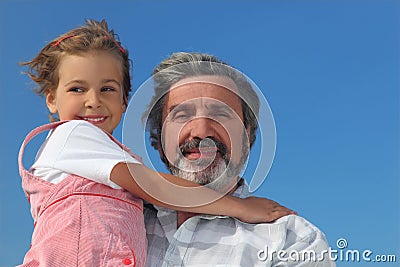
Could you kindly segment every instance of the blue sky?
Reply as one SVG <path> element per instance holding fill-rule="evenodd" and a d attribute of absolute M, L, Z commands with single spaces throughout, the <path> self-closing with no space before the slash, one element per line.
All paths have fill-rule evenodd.
<path fill-rule="evenodd" d="M 255 193 L 275 200 L 295 210 L 321 229 L 326 235 L 332 249 L 337 249 L 337 239 L 346 238 L 349 249 L 362 251 L 368 249 L 375 255 L 395 254 L 400 262 L 399 202 L 399 158 L 400 20 L 400 2 L 388 0 L 262 1 L 43 1 L 1 0 L 0 4 L 1 112 L 2 127 L 1 136 L 0 221 L 0 266 L 11 266 L 22 262 L 23 256 L 29 247 L 33 224 L 28 205 L 21 187 L 17 163 L 17 153 L 24 136 L 33 128 L 47 122 L 47 111 L 43 100 L 31 91 L 33 84 L 21 72 L 18 62 L 31 59 L 45 44 L 64 32 L 84 23 L 84 18 L 107 19 L 111 28 L 117 32 L 124 47 L 128 47 L 133 63 L 133 89 L 137 88 L 149 77 L 154 66 L 174 51 L 197 51 L 211 53 L 226 61 L 252 79 L 262 91 L 270 106 L 275 120 L 277 135 L 277 144 L 274 162 L 265 182 Z M 337 261 L 337 266 L 365 266 L 365 262 Z M 33 142 L 31 151 L 26 154 L 28 164 L 34 157 L 33 151 L 38 142 Z M 397 264 L 369 262 L 370 266 L 394 266 Z M 254 149 L 251 163 L 258 158 L 259 150 Z M 154 165 L 162 170 L 158 159 L 153 157 Z M 121 127 L 114 134 L 121 140 Z"/>

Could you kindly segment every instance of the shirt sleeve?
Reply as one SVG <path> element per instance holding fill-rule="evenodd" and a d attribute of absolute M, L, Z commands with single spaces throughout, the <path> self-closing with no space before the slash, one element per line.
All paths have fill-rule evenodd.
<path fill-rule="evenodd" d="M 32 167 L 45 180 L 55 183 L 60 182 L 59 176 L 64 178 L 70 174 L 81 176 L 96 182 L 101 183 L 118 189 L 122 188 L 110 180 L 110 175 L 112 170 L 115 165 L 121 162 L 132 163 L 141 163 L 118 145 L 104 132 L 99 128 L 87 122 L 75 120 L 65 123 L 59 126 L 50 134 L 40 150 L 36 161 Z"/>

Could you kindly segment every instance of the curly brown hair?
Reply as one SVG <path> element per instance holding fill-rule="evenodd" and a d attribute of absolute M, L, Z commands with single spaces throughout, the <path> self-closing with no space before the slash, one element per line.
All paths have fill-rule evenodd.
<path fill-rule="evenodd" d="M 123 73 L 123 82 L 124 102 L 127 104 L 131 90 L 131 78 L 130 74 L 131 62 L 129 58 L 129 54 L 127 49 L 122 47 L 117 34 L 111 29 L 109 29 L 106 20 L 97 21 L 92 19 L 86 19 L 85 24 L 77 28 L 72 29 L 51 41 L 30 61 L 20 63 L 21 66 L 28 66 L 29 70 L 25 73 L 39 86 L 33 90 L 40 96 L 44 96 L 47 91 L 56 89 L 59 81 L 58 68 L 61 60 L 64 55 L 77 55 L 97 50 L 110 52 L 121 62 Z"/>

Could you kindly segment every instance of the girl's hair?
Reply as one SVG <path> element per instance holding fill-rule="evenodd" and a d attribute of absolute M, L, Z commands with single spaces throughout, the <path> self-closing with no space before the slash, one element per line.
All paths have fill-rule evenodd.
<path fill-rule="evenodd" d="M 59 64 L 64 55 L 77 55 L 95 50 L 107 51 L 115 55 L 122 62 L 123 78 L 123 84 L 124 102 L 127 103 L 131 89 L 131 83 L 130 70 L 131 62 L 127 49 L 122 47 L 118 37 L 111 28 L 110 31 L 106 20 L 98 21 L 91 19 L 86 19 L 83 26 L 73 29 L 67 32 L 50 42 L 37 54 L 35 58 L 30 61 L 20 63 L 20 65 L 29 67 L 27 75 L 39 86 L 33 90 L 40 96 L 44 96 L 48 90 L 56 90 L 59 81 L 58 68 Z"/>

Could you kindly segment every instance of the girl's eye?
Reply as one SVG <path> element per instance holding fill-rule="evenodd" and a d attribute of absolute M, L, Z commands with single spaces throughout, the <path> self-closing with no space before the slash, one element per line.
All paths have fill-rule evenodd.
<path fill-rule="evenodd" d="M 78 87 L 72 87 L 74 88 L 70 88 L 69 91 L 72 92 L 83 92 L 84 90 L 82 88 Z"/>
<path fill-rule="evenodd" d="M 107 92 L 112 91 L 117 91 L 112 87 L 103 87 L 102 90 L 103 91 Z"/>

